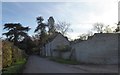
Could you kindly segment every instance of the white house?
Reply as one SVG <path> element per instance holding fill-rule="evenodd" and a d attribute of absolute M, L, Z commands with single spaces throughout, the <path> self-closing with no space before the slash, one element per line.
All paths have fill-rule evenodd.
<path fill-rule="evenodd" d="M 67 37 L 64 36 L 60 33 L 59 32 L 55 32 L 52 36 L 49 37 L 51 38 L 49 38 L 47 43 L 46 44 L 44 49 L 45 51 L 45 55 L 48 56 L 57 56 L 57 52 L 56 54 L 54 50 L 57 49 L 58 46 L 65 45 L 70 45 L 70 43 L 67 38 Z"/>

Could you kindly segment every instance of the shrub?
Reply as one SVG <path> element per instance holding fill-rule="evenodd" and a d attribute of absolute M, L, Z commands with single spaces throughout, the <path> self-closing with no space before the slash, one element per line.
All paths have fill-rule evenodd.
<path fill-rule="evenodd" d="M 7 41 L 3 41 L 2 43 L 3 43 L 2 49 L 3 51 L 3 55 L 2 53 L 3 57 L 2 59 L 3 63 L 3 68 L 7 67 L 22 59 L 24 59 L 26 54 L 25 55 L 24 51 L 20 50 L 19 48 L 15 46 L 11 43 Z"/>
<path fill-rule="evenodd" d="M 53 51 L 57 51 L 64 52 L 71 51 L 71 47 L 68 45 L 61 45 L 56 47 L 58 48 Z"/>
<path fill-rule="evenodd" d="M 72 48 L 68 45 L 59 45 L 59 47 L 58 45 L 56 49 L 53 50 L 58 52 L 58 57 L 61 58 L 62 56 L 63 51 L 64 52 L 68 52 L 71 51 Z"/>
<path fill-rule="evenodd" d="M 9 67 L 3 69 L 2 71 L 2 75 L 9 75 L 7 74 L 12 75 L 13 75 L 14 72 L 16 75 L 18 74 L 16 73 L 21 73 L 24 65 L 25 65 L 26 61 L 26 59 L 21 59 L 23 60 L 20 60 L 16 62 Z"/>
<path fill-rule="evenodd" d="M 13 47 L 13 62 L 16 62 L 24 58 L 24 54 L 23 51 L 18 48 L 14 46 Z"/>
<path fill-rule="evenodd" d="M 3 65 L 1 66 L 5 67 L 10 66 L 12 63 L 12 52 L 11 43 L 5 41 L 3 41 L 2 45 L 4 46 L 2 47 L 3 53 L 3 57 L 2 59 Z"/>

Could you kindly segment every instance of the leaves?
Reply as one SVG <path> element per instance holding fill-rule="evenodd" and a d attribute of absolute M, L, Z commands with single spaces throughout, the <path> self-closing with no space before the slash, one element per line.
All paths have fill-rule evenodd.
<path fill-rule="evenodd" d="M 48 25 L 44 23 L 41 23 L 44 21 L 43 17 L 39 16 L 41 17 L 38 17 L 36 18 L 38 23 L 38 25 L 35 30 L 34 32 L 38 32 L 39 36 L 40 41 L 39 39 L 39 42 L 41 43 L 42 47 L 46 41 L 45 39 L 46 37 L 47 31 L 46 33 L 46 28 Z"/>
<path fill-rule="evenodd" d="M 31 29 L 28 27 L 24 27 L 19 23 L 6 23 L 5 25 L 4 23 L 4 28 L 2 28 L 8 30 L 8 32 L 2 34 L 5 35 L 6 35 L 7 39 L 10 41 L 14 41 L 14 44 L 18 42 L 19 38 L 19 36 L 25 37 L 28 36 L 26 32 L 27 32 Z"/>

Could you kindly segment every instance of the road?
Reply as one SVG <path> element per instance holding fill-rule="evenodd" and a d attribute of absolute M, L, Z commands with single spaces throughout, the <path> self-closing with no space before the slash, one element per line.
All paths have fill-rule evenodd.
<path fill-rule="evenodd" d="M 86 72 L 75 68 L 71 68 L 63 64 L 55 63 L 57 62 L 50 61 L 47 59 L 41 58 L 37 56 L 30 56 L 28 60 L 28 62 L 25 67 L 25 71 L 24 69 L 23 73 L 83 73 Z"/>
<path fill-rule="evenodd" d="M 23 73 L 91 73 L 96 71 L 98 73 L 104 72 L 107 73 L 112 73 L 110 72 L 115 73 L 117 73 L 117 68 L 113 67 L 115 68 L 112 67 L 112 70 L 108 70 L 110 69 L 106 70 L 105 67 L 103 70 L 102 68 L 102 72 L 99 68 L 97 71 L 97 68 L 91 68 L 95 66 L 90 67 L 92 66 L 88 67 L 90 66 L 85 66 L 81 65 L 83 66 L 77 65 L 69 65 L 57 63 L 49 60 L 45 58 L 41 58 L 38 56 L 32 55 L 34 56 L 30 56 L 26 65 L 25 66 L 24 71 L 23 69 Z"/>

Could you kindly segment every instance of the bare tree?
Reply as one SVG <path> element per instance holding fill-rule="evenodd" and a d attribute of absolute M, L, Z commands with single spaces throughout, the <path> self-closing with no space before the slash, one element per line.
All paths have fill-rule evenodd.
<path fill-rule="evenodd" d="M 83 40 L 87 40 L 88 36 L 89 35 L 84 33 L 80 35 L 79 34 L 79 39 Z"/>
<path fill-rule="evenodd" d="M 117 24 L 117 29 L 116 27 L 115 32 L 119 32 L 120 30 L 120 20 Z"/>
<path fill-rule="evenodd" d="M 94 35 L 95 34 L 91 31 L 86 32 L 88 33 L 84 33 L 78 36 L 80 38 L 78 39 L 85 40 L 86 40 L 90 37 Z"/>
<path fill-rule="evenodd" d="M 104 28 L 104 24 L 102 23 L 95 23 L 93 26 L 93 30 L 97 31 L 99 33 L 103 33 L 104 29 L 102 28 Z"/>
<path fill-rule="evenodd" d="M 64 36 L 68 31 L 72 31 L 72 29 L 70 29 L 70 25 L 72 24 L 68 23 L 67 24 L 64 20 L 63 22 L 59 21 L 56 25 L 55 27 L 56 31 L 58 31 L 62 33 Z"/>
<path fill-rule="evenodd" d="M 94 34 L 90 29 L 87 33 L 88 36 L 93 36 Z"/>
<path fill-rule="evenodd" d="M 108 24 L 106 27 L 105 25 L 104 32 L 107 33 L 113 33 L 112 28 L 112 26 L 111 28 Z"/>

